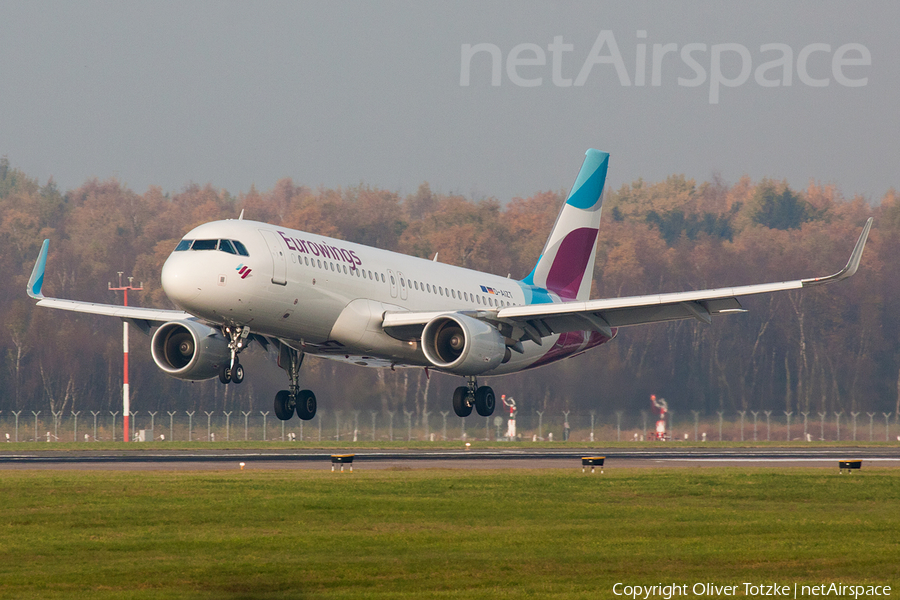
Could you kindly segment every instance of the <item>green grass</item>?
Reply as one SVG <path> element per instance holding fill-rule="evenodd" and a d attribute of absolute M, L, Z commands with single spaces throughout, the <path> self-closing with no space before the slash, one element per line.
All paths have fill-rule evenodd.
<path fill-rule="evenodd" d="M 184 442 L 87 442 L 25 442 L 0 444 L 0 454 L 17 454 L 36 451 L 159 451 L 235 450 L 239 451 L 276 450 L 295 450 L 300 451 L 345 449 L 354 450 L 398 450 L 407 449 L 430 450 L 463 450 L 466 446 L 464 441 L 361 441 L 357 442 L 339 441 L 303 442 L 257 441 L 208 442 L 204 441 Z M 507 442 L 470 439 L 472 449 L 524 450 L 553 449 L 557 450 L 591 448 L 628 450 L 643 449 L 669 450 L 770 448 L 811 449 L 847 448 L 900 448 L 899 442 L 841 441 L 827 441 L 803 442 L 799 441 L 691 442 L 585 442 L 581 441 L 559 442 Z"/>
<path fill-rule="evenodd" d="M 186 472 L 0 471 L 0 598 L 172 598 L 225 599 L 314 598 L 611 598 L 614 582 L 637 584 L 714 582 L 718 584 L 831 582 L 886 584 L 900 590 L 900 470 L 868 467 L 852 476 L 838 476 L 836 469 L 607 469 L 604 475 L 581 474 L 581 470 L 366 470 L 362 463 L 352 475 L 313 470 Z"/>

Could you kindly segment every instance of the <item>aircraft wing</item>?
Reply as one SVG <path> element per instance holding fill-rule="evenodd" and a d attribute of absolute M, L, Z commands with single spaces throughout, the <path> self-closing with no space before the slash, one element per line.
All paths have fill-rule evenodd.
<path fill-rule="evenodd" d="M 27 293 L 32 298 L 38 300 L 37 306 L 53 308 L 70 311 L 110 316 L 118 317 L 131 322 L 146 332 L 149 328 L 151 323 L 162 323 L 179 320 L 194 319 L 193 315 L 182 311 L 112 305 L 44 297 L 42 288 L 49 246 L 49 240 L 44 240 L 42 247 L 27 286 Z"/>
<path fill-rule="evenodd" d="M 470 316 L 494 323 L 509 338 L 519 341 L 528 339 L 540 345 L 542 337 L 565 332 L 592 330 L 612 337 L 612 328 L 693 318 L 709 324 L 713 315 L 745 312 L 737 297 L 808 287 L 831 283 L 848 278 L 857 271 L 873 220 L 869 217 L 847 263 L 842 270 L 830 276 L 790 281 L 705 290 L 586 301 L 508 307 L 497 310 L 462 311 Z M 389 312 L 384 315 L 383 328 L 391 335 L 400 339 L 415 339 L 430 320 L 441 313 L 430 313 Z"/>

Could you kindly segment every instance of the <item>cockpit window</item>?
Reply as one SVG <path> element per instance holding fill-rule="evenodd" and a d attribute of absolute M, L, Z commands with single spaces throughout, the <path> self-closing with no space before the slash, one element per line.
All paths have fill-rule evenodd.
<path fill-rule="evenodd" d="M 249 256 L 249 253 L 244 245 L 240 241 L 234 240 L 233 242 L 234 246 L 239 254 L 243 256 Z"/>
<path fill-rule="evenodd" d="M 193 251 L 204 250 L 216 250 L 218 245 L 218 240 L 195 240 L 191 248 Z"/>
<path fill-rule="evenodd" d="M 189 250 L 219 250 L 234 255 L 249 256 L 249 253 L 244 245 L 240 241 L 223 239 L 219 240 L 185 240 L 180 241 L 175 250 L 177 252 Z"/>

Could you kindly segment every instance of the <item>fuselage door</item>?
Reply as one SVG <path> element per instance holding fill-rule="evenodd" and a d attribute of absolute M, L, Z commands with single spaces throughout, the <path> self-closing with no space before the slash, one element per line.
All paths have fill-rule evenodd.
<path fill-rule="evenodd" d="M 396 298 L 398 294 L 398 282 L 395 273 L 391 269 L 387 269 L 389 279 L 390 289 L 390 293 L 392 298 Z"/>
<path fill-rule="evenodd" d="M 408 288 L 407 286 L 411 284 L 405 279 L 403 273 L 398 271 L 398 275 L 400 287 L 400 296 L 401 300 L 407 300 L 408 296 Z"/>
<path fill-rule="evenodd" d="M 274 232 L 260 229 L 259 230 L 266 242 L 272 256 L 273 266 L 272 283 L 282 285 L 286 285 L 286 260 L 285 251 L 282 244 Z"/>

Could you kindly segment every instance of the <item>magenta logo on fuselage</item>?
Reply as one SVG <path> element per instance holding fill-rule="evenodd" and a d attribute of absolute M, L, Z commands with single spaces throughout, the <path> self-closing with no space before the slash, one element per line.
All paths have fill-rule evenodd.
<path fill-rule="evenodd" d="M 287 236 L 283 231 L 277 231 L 284 241 L 288 249 L 295 252 L 310 254 L 315 256 L 349 263 L 351 270 L 355 270 L 357 267 L 362 265 L 362 261 L 354 251 L 327 244 L 323 242 L 315 242 Z"/>
<path fill-rule="evenodd" d="M 242 279 L 246 279 L 250 274 L 252 270 L 251 268 L 247 266 L 242 263 L 236 267 L 236 269 L 240 275 Z"/>

